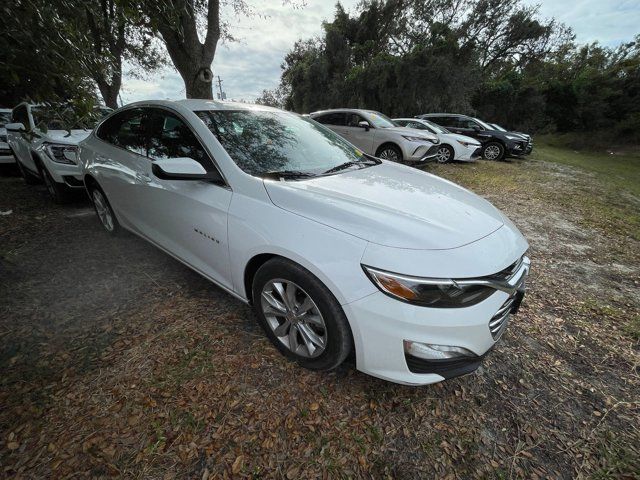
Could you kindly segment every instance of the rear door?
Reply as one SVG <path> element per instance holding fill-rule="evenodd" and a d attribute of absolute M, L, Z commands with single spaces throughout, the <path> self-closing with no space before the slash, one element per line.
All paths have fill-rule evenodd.
<path fill-rule="evenodd" d="M 345 127 L 346 116 L 345 112 L 331 112 L 329 113 L 323 114 L 313 118 L 316 121 L 324 125 L 345 138 L 348 138 L 347 133 Z"/>

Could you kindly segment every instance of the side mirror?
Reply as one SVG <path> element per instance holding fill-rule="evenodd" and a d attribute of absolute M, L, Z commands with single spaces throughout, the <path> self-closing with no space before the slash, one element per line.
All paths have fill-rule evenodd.
<path fill-rule="evenodd" d="M 473 125 L 472 129 L 477 132 L 481 131 L 481 127 L 478 125 Z"/>
<path fill-rule="evenodd" d="M 205 180 L 217 182 L 224 180 L 216 169 L 208 173 L 201 164 L 191 158 L 185 157 L 171 158 L 155 160 L 152 164 L 152 172 L 157 178 L 165 180 Z"/>
<path fill-rule="evenodd" d="M 370 125 L 368 121 L 363 121 L 365 120 L 358 122 L 358 126 L 365 129 L 365 131 L 369 131 L 370 129 Z"/>
<path fill-rule="evenodd" d="M 7 131 L 18 132 L 23 132 L 26 130 L 23 124 L 21 123 L 9 123 L 5 125 L 5 127 Z"/>

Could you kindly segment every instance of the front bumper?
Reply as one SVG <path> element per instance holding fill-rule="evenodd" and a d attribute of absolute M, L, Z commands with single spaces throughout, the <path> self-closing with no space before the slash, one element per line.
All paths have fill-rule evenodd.
<path fill-rule="evenodd" d="M 416 163 L 426 163 L 435 161 L 439 146 L 429 143 L 407 142 L 404 148 L 403 157 L 407 162 Z"/>
<path fill-rule="evenodd" d="M 63 184 L 71 188 L 83 188 L 84 186 L 83 178 L 80 167 L 79 165 L 63 164 L 64 163 L 55 162 L 42 150 L 39 151 L 39 156 L 42 161 L 55 182 Z"/>
<path fill-rule="evenodd" d="M 482 145 L 475 146 L 471 146 L 467 147 L 461 145 L 456 147 L 456 156 L 453 160 L 462 161 L 474 161 L 480 158 L 482 153 Z"/>
<path fill-rule="evenodd" d="M 506 152 L 508 156 L 521 156 L 525 155 L 528 145 L 528 141 L 522 140 L 524 141 L 520 141 L 512 142 L 507 145 L 507 152 Z"/>
<path fill-rule="evenodd" d="M 518 268 L 508 283 L 501 284 L 494 293 L 481 303 L 464 308 L 433 308 L 418 306 L 396 300 L 378 291 L 360 300 L 344 305 L 343 309 L 350 321 L 356 346 L 356 364 L 359 371 L 393 382 L 409 385 L 422 385 L 434 383 L 453 377 L 470 373 L 479 367 L 486 355 L 500 339 L 508 323 L 510 313 L 518 308 L 520 303 L 513 305 L 515 295 L 522 298 L 525 281 L 529 271 L 528 258 L 526 263 Z M 469 351 L 472 355 L 443 360 L 419 358 L 406 353 L 405 341 L 427 344 L 460 347 Z M 505 316 L 503 309 L 508 303 L 509 310 Z M 497 317 L 500 321 L 498 330 L 495 327 Z"/>

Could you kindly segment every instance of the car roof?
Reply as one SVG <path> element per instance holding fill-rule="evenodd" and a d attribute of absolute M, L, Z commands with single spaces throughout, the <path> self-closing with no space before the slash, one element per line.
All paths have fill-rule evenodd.
<path fill-rule="evenodd" d="M 279 109 L 262 105 L 238 102 L 222 102 L 214 100 L 196 99 L 182 99 L 180 100 L 148 100 L 131 103 L 126 105 L 126 107 L 139 106 L 163 106 L 170 107 L 178 105 L 192 111 L 213 110 L 239 110 L 282 111 Z"/>
<path fill-rule="evenodd" d="M 423 114 L 423 116 L 443 116 L 462 117 L 467 117 L 472 118 L 467 115 L 462 114 L 444 113 L 430 113 L 426 114 Z"/>
<path fill-rule="evenodd" d="M 366 109 L 343 108 L 338 108 L 334 109 L 329 109 L 312 112 L 308 115 L 315 115 L 338 112 L 337 113 L 343 112 L 346 113 L 360 113 L 364 112 L 369 113 L 378 113 L 377 111 Z"/>

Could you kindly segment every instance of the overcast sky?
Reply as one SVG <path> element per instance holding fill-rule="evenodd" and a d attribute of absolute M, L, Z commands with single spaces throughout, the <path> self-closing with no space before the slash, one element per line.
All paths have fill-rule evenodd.
<path fill-rule="evenodd" d="M 223 81 L 223 89 L 229 99 L 253 100 L 264 90 L 278 86 L 283 57 L 292 47 L 295 41 L 301 38 L 305 39 L 320 34 L 322 21 L 331 19 L 335 10 L 335 0 L 306 0 L 307 6 L 301 10 L 282 5 L 283 0 L 248 0 L 266 16 L 238 20 L 227 18 L 233 23 L 232 32 L 240 41 L 226 44 L 219 44 L 213 66 L 214 75 L 220 75 Z M 598 41 L 603 44 L 613 46 L 632 39 L 640 30 L 640 0 L 523 0 L 531 5 L 540 4 L 541 17 L 553 17 L 573 28 L 579 42 Z M 121 94 L 124 103 L 146 99 L 175 99 L 184 98 L 185 94 L 182 80 L 176 71 L 169 68 L 151 77 L 143 80 L 125 77 Z M 359 0 L 340 0 L 347 11 L 353 11 Z"/>

